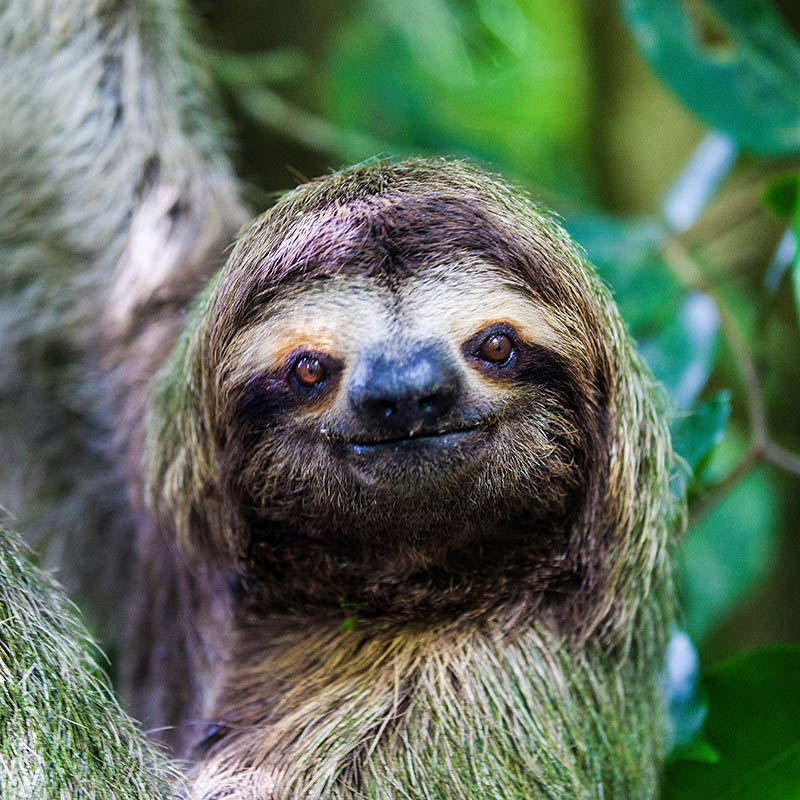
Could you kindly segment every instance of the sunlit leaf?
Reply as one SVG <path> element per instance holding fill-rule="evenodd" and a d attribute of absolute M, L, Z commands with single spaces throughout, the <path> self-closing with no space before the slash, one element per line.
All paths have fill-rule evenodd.
<path fill-rule="evenodd" d="M 620 0 L 623 13 L 639 46 L 657 73 L 707 124 L 731 134 L 743 147 L 767 155 L 785 155 L 800 152 L 800 47 L 786 27 L 772 4 L 765 0 Z"/>
<path fill-rule="evenodd" d="M 454 8 L 445 0 L 406 0 L 402 4 L 392 0 L 372 0 L 372 4 L 378 8 L 387 25 L 401 32 L 410 48 L 416 61 L 433 76 L 452 85 L 473 86 L 475 82 L 474 67 Z"/>
<path fill-rule="evenodd" d="M 768 574 L 777 546 L 776 536 L 778 512 L 776 490 L 765 470 L 758 470 L 741 481 L 722 502 L 710 511 L 688 535 L 681 553 L 680 573 L 686 627 L 693 640 L 701 643 L 709 632 L 723 621 L 728 613 Z"/>
<path fill-rule="evenodd" d="M 528 36 L 528 22 L 520 5 L 514 0 L 478 0 L 478 8 L 481 19 L 488 29 L 516 55 L 521 57 L 524 53 Z"/>
<path fill-rule="evenodd" d="M 665 690 L 664 694 L 669 714 L 670 724 L 671 757 L 690 757 L 687 752 L 691 751 L 691 757 L 705 760 L 714 758 L 713 748 L 700 748 L 700 732 L 707 713 L 707 704 L 699 683 L 699 660 L 697 651 L 686 631 L 675 629 L 672 634 L 667 649 L 665 669 Z"/>
<path fill-rule="evenodd" d="M 794 218 L 795 250 L 792 268 L 792 283 L 794 294 L 796 309 L 800 318 L 800 200 L 795 204 Z"/>
<path fill-rule="evenodd" d="M 689 230 L 698 220 L 714 195 L 736 162 L 738 155 L 737 145 L 730 136 L 719 131 L 712 131 L 706 135 L 698 145 L 664 197 L 662 203 L 662 211 L 665 221 L 672 230 L 682 232 Z"/>
<path fill-rule="evenodd" d="M 800 796 L 800 687 L 800 648 L 785 647 L 767 649 L 728 661 L 711 669 L 704 675 L 703 684 L 708 702 L 708 713 L 703 732 L 704 739 L 719 757 L 713 764 L 696 760 L 674 760 L 666 767 L 660 800 L 797 800 Z"/>

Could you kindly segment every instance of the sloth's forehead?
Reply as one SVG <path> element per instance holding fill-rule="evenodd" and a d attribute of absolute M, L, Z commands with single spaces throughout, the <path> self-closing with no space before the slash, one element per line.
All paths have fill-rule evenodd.
<path fill-rule="evenodd" d="M 455 349 L 477 331 L 493 323 L 502 321 L 511 324 L 529 341 L 558 350 L 564 334 L 558 315 L 533 298 L 529 291 L 487 263 L 466 256 L 452 263 L 432 267 L 400 281 L 382 280 L 371 277 L 343 275 L 312 281 L 287 288 L 272 301 L 260 319 L 241 333 L 235 345 L 242 361 L 254 366 L 278 366 L 288 354 L 298 349 L 321 351 L 345 360 L 367 349 L 379 348 L 389 350 L 417 341 L 436 340 L 449 343 Z"/>

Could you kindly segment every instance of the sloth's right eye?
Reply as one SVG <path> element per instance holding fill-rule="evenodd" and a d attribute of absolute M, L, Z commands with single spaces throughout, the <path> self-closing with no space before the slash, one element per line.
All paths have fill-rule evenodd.
<path fill-rule="evenodd" d="M 492 364 L 501 364 L 507 361 L 511 354 L 513 349 L 512 341 L 509 337 L 503 333 L 497 332 L 488 336 L 483 341 L 478 349 L 478 354 L 481 359 Z"/>
<path fill-rule="evenodd" d="M 322 362 L 317 358 L 310 355 L 300 357 L 295 363 L 293 370 L 294 376 L 300 385 L 307 388 L 312 388 L 324 382 L 328 375 L 328 370 Z"/>

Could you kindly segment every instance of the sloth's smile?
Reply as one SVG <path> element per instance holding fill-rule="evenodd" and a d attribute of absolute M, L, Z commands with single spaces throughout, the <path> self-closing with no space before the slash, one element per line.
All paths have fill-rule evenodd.
<path fill-rule="evenodd" d="M 354 439 L 349 442 L 350 447 L 356 452 L 366 453 L 380 449 L 395 449 L 399 450 L 409 447 L 432 445 L 439 447 L 455 446 L 472 438 L 480 429 L 481 425 L 475 424 L 470 426 L 442 431 L 429 432 L 423 431 L 405 436 L 397 436 L 378 439 Z"/>
<path fill-rule="evenodd" d="M 344 441 L 339 454 L 359 481 L 366 485 L 414 494 L 455 479 L 482 459 L 486 451 L 488 432 L 486 424 L 473 424 L 468 426 L 439 431 L 420 431 L 411 435 L 369 439 L 355 438 Z"/>

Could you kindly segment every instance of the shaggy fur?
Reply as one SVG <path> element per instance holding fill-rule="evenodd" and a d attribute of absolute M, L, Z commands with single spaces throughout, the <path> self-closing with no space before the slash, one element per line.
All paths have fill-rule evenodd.
<path fill-rule="evenodd" d="M 635 351 L 607 291 L 559 227 L 518 190 L 462 164 L 439 160 L 359 166 L 295 189 L 242 234 L 226 266 L 201 299 L 158 384 L 149 427 L 147 464 L 151 504 L 195 561 L 233 576 L 215 697 L 205 711 L 212 724 L 196 752 L 195 793 L 198 798 L 654 797 L 665 733 L 659 678 L 673 606 L 669 553 L 681 515 L 669 488 L 671 454 L 662 397 Z M 503 381 L 462 366 L 473 382 L 464 402 L 490 422 L 484 459 L 457 480 L 429 476 L 423 463 L 410 489 L 385 470 L 366 483 L 354 475 L 342 445 L 355 435 L 343 396 L 358 370 L 345 342 L 370 338 L 380 297 L 394 310 L 377 345 L 389 353 L 416 323 L 409 307 L 433 293 L 439 308 L 455 307 L 485 275 L 493 275 L 512 308 L 523 296 L 529 325 L 546 342 L 522 342 L 515 379 Z M 326 338 L 339 372 L 330 398 L 306 408 L 286 395 L 282 359 Z M 339 301 L 344 344 L 337 345 L 329 323 L 308 332 L 298 325 L 338 291 L 356 310 Z M 435 319 L 423 315 L 422 332 L 438 337 Z"/>
<path fill-rule="evenodd" d="M 141 435 L 148 383 L 178 334 L 183 308 L 224 260 L 222 252 L 246 218 L 223 150 L 219 124 L 208 103 L 208 81 L 187 31 L 179 0 L 10 0 L 0 3 L 0 435 L 0 505 L 10 512 L 16 525 L 86 608 L 95 631 L 119 646 L 122 692 L 150 728 L 169 724 L 184 705 L 186 678 L 176 669 L 186 632 L 177 630 L 187 619 L 177 604 L 174 555 L 169 541 L 160 540 L 141 503 Z"/>
<path fill-rule="evenodd" d="M 163 753 L 143 736 L 133 721 L 121 710 L 98 663 L 96 647 L 60 587 L 50 577 L 31 566 L 17 537 L 0 528 L 0 732 L 0 795 L 6 800 L 78 800 L 151 800 L 182 797 L 183 781 L 177 769 L 168 763 Z"/>

